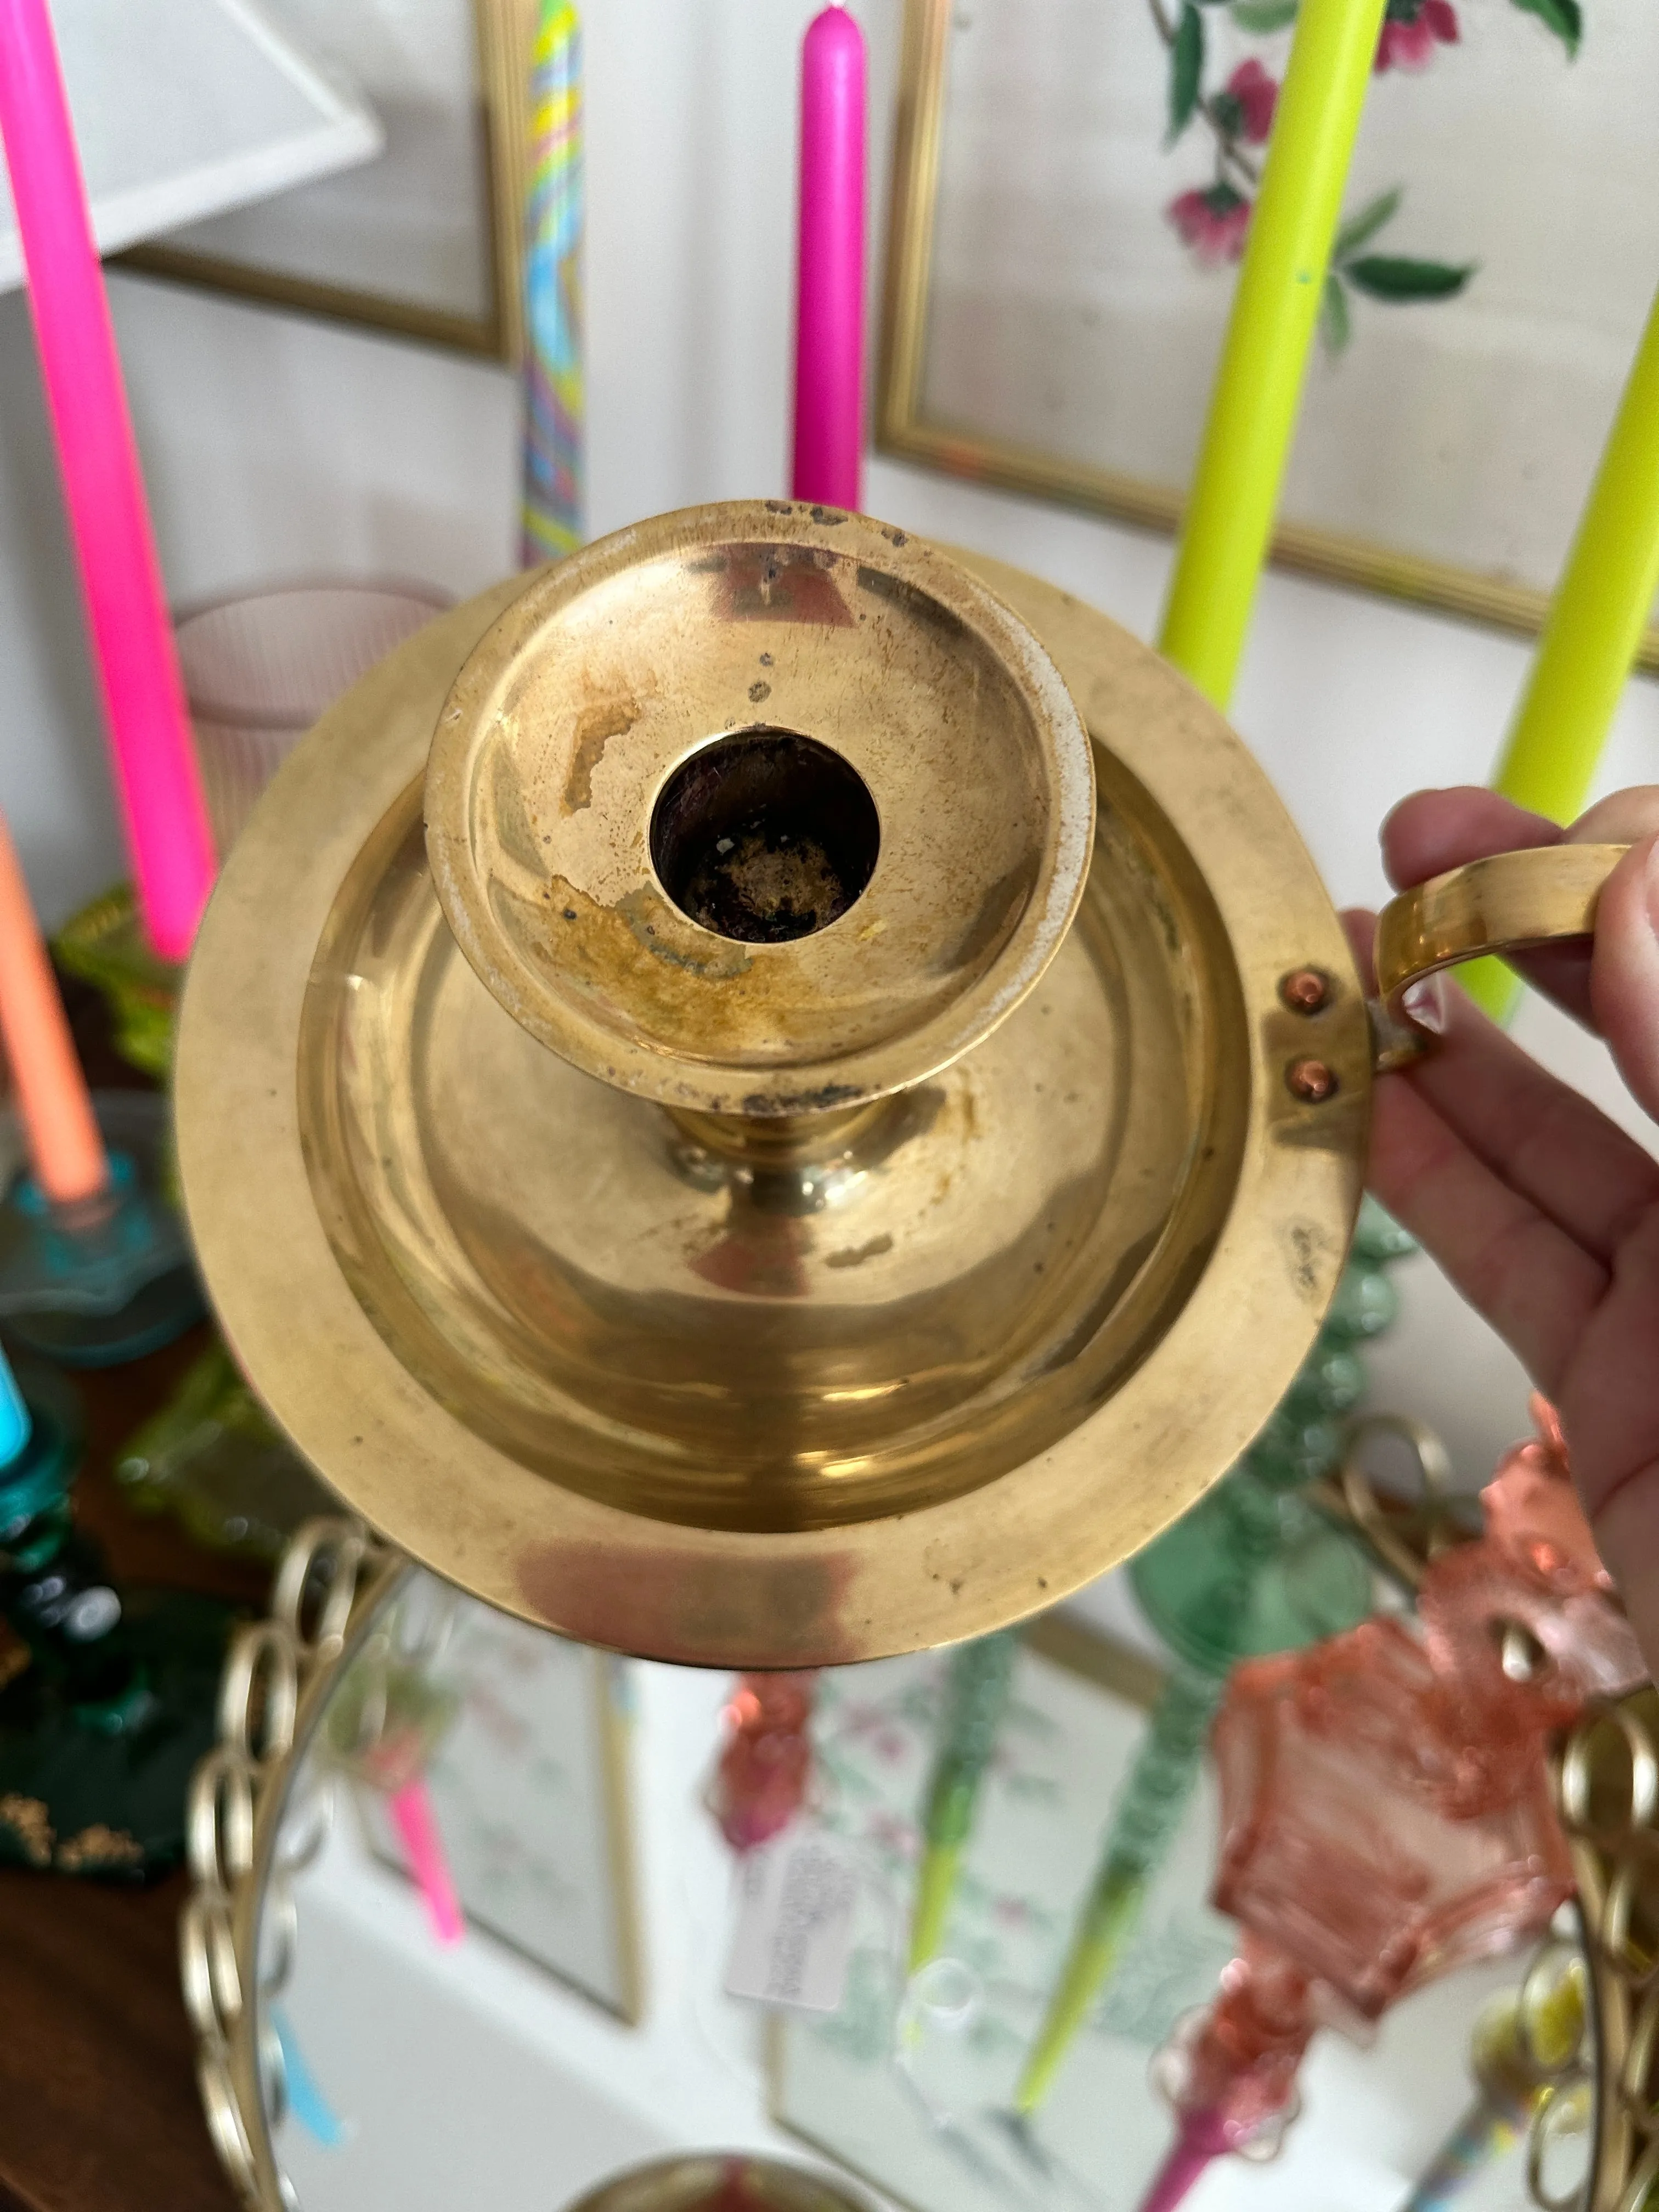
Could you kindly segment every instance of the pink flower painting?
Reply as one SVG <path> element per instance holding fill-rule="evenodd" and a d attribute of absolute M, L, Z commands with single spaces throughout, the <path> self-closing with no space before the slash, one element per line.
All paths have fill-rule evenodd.
<path fill-rule="evenodd" d="M 1378 74 L 1393 68 L 1418 71 L 1427 66 L 1437 45 L 1457 45 L 1460 36 L 1457 17 L 1450 0 L 1389 0 L 1377 47 L 1374 68 Z"/>
<path fill-rule="evenodd" d="M 1237 60 L 1237 35 L 1295 41 L 1298 0 L 1146 0 L 1169 64 L 1167 151 L 1190 144 L 1194 134 L 1208 141 L 1210 179 L 1182 191 L 1164 205 L 1165 218 L 1199 264 L 1215 270 L 1238 263 L 1244 255 L 1253 208 L 1262 186 L 1282 83 L 1255 53 Z M 1453 299 L 1478 273 L 1476 262 L 1395 250 L 1376 241 L 1401 210 L 1405 187 L 1395 184 L 1346 216 L 1337 231 L 1320 294 L 1320 328 L 1328 354 L 1340 354 L 1351 341 L 1356 301 L 1422 305 Z M 1463 45 L 1455 0 L 1388 0 L 1373 64 L 1375 73 L 1421 72 L 1440 52 Z M 1584 0 L 1510 0 L 1514 9 L 1558 42 L 1570 58 L 1578 52 L 1584 33 Z"/>
<path fill-rule="evenodd" d="M 1166 209 L 1166 215 L 1182 239 L 1206 265 L 1218 265 L 1241 258 L 1250 216 L 1250 203 L 1227 184 L 1220 183 L 1208 188 L 1193 190 L 1178 196 Z"/>
<path fill-rule="evenodd" d="M 1221 123 L 1246 144 L 1264 144 L 1270 133 L 1279 88 L 1277 82 L 1258 60 L 1251 58 L 1237 66 L 1214 101 Z"/>

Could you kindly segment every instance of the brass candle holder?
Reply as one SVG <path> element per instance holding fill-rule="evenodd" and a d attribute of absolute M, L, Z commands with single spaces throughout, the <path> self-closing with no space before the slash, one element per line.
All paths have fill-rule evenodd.
<path fill-rule="evenodd" d="M 669 1661 L 744 1668 L 822 1666 L 980 1634 L 1059 1599 L 1150 1539 L 1238 1455 L 1296 1373 L 1340 1276 L 1360 1190 L 1374 1050 L 1364 995 L 1319 876 L 1264 776 L 1217 713 L 1152 652 L 1065 593 L 990 561 L 955 557 L 866 519 L 771 501 L 701 508 L 645 524 L 441 617 L 355 688 L 282 769 L 230 858 L 191 964 L 179 1029 L 177 1101 L 182 1179 L 205 1276 L 233 1350 L 274 1415 L 334 1489 L 404 1550 L 486 1600 L 572 1636 Z M 1390 983 L 1489 940 L 1480 908 L 1442 897 Z"/>

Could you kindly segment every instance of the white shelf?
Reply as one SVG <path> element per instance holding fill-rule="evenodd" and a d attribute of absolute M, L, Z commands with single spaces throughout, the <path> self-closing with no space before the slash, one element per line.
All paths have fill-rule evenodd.
<path fill-rule="evenodd" d="M 177 226 L 240 206 L 371 159 L 384 145 L 380 123 L 354 88 L 276 30 L 252 0 L 53 0 L 52 13 L 100 252 L 108 253 Z M 0 169 L 0 290 L 22 283 L 21 247 L 9 187 Z"/>

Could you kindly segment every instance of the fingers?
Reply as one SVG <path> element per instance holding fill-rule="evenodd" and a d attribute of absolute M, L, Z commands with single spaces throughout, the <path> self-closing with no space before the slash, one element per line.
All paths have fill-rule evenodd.
<path fill-rule="evenodd" d="M 1401 803 L 1386 819 L 1380 836 L 1384 862 L 1391 883 L 1407 888 L 1462 865 L 1502 852 L 1560 842 L 1563 834 L 1558 825 L 1480 786 L 1419 792 Z M 1590 1023 L 1588 946 L 1575 945 L 1528 954 L 1514 963 L 1528 981 L 1583 1024 Z"/>
<path fill-rule="evenodd" d="M 1598 907 L 1590 976 L 1591 1001 L 1596 1023 L 1633 1095 L 1649 1115 L 1659 1119 L 1659 834 L 1649 833 L 1634 844 L 1603 888 Z"/>
<path fill-rule="evenodd" d="M 1456 1287 L 1514 1349 L 1539 1387 L 1554 1397 L 1608 1282 L 1607 1269 L 1492 1169 L 1404 1076 L 1382 1078 L 1376 1088 L 1369 1182 L 1377 1198 L 1429 1250 Z"/>
<path fill-rule="evenodd" d="M 1577 941 L 1544 948 L 1517 958 L 1514 964 L 1532 987 L 1548 997 L 1586 1027 L 1599 1032 L 1602 1027 L 1595 1010 L 1591 978 L 1591 946 Z M 1581 843 L 1632 843 L 1659 830 L 1659 786 L 1631 787 L 1597 803 L 1567 830 L 1565 842 Z"/>
<path fill-rule="evenodd" d="M 1659 1462 L 1654 1462 L 1618 1488 L 1603 1510 L 1590 1516 L 1598 1553 L 1620 1588 L 1632 1626 L 1651 1674 L 1659 1679 Z"/>
<path fill-rule="evenodd" d="M 1441 997 L 1433 1049 L 1378 1087 L 1407 1082 L 1474 1159 L 1508 1185 L 1594 1259 L 1607 1264 L 1641 1214 L 1659 1206 L 1659 1162 L 1580 1093 L 1549 1073 L 1457 992 L 1447 989 Z M 1659 946 L 1644 906 L 1639 929 L 1647 941 L 1637 950 L 1652 970 L 1620 985 L 1630 993 L 1634 1012 L 1620 1016 L 1626 1035 L 1644 1040 L 1651 1079 L 1659 1093 Z M 1341 917 L 1368 988 L 1372 988 L 1372 916 L 1355 909 Z M 1424 1238 L 1440 1256 L 1433 1234 Z"/>
<path fill-rule="evenodd" d="M 1563 833 L 1557 824 L 1478 786 L 1416 793 L 1396 806 L 1384 821 L 1380 836 L 1385 870 L 1395 888 L 1409 888 L 1450 869 L 1500 852 L 1560 842 Z"/>
<path fill-rule="evenodd" d="M 1541 1067 L 1458 992 L 1445 994 L 1438 1042 L 1402 1077 L 1472 1154 L 1593 1257 L 1607 1264 L 1643 1212 L 1659 1206 L 1659 1163 L 1587 1098 Z M 1626 1025 L 1633 1035 L 1639 1021 L 1656 1091 L 1659 1092 L 1659 943 L 1643 911 L 1644 957 L 1653 976 L 1641 1012 Z"/>
<path fill-rule="evenodd" d="M 1578 1485 L 1591 1514 L 1601 1512 L 1625 1486 L 1644 1478 L 1644 1470 L 1659 1464 L 1659 1393 L 1652 1386 L 1653 1346 L 1659 1339 L 1659 1212 L 1650 1212 L 1628 1237 L 1611 1272 L 1609 1287 L 1581 1339 L 1576 1364 L 1558 1401 Z"/>
<path fill-rule="evenodd" d="M 1559 842 L 1632 842 L 1659 830 L 1659 785 L 1630 787 L 1598 802 L 1565 832 L 1556 823 L 1482 787 L 1458 787 L 1419 792 L 1401 801 L 1385 819 L 1380 838 L 1387 874 L 1396 888 L 1407 888 L 1470 861 L 1504 851 Z"/>
<path fill-rule="evenodd" d="M 1659 785 L 1633 786 L 1605 798 L 1580 816 L 1566 832 L 1567 841 L 1578 843 L 1633 843 L 1659 830 Z"/>
<path fill-rule="evenodd" d="M 1417 793 L 1397 805 L 1384 823 L 1380 837 L 1387 873 L 1395 886 L 1407 887 L 1494 853 L 1566 841 L 1581 843 L 1635 843 L 1659 831 L 1659 784 L 1632 787 L 1599 801 L 1566 830 L 1488 790 L 1469 786 Z M 1590 980 L 1592 963 L 1588 947 L 1574 945 L 1545 949 L 1518 959 L 1515 964 L 1532 985 L 1585 1025 L 1599 1030 L 1603 1026 Z M 1649 1112 L 1656 1112 L 1653 1091 L 1644 1092 L 1627 1071 L 1626 1079 Z M 1637 1063 L 1648 1080 L 1648 1062 L 1638 1054 Z M 1622 973 L 1628 965 L 1622 951 L 1614 955 Z"/>

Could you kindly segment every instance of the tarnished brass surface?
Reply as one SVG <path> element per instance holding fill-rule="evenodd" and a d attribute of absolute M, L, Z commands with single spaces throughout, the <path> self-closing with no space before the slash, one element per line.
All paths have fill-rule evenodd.
<path fill-rule="evenodd" d="M 555 1057 L 487 991 L 444 923 L 422 838 L 421 778 L 433 732 L 461 668 L 522 580 L 444 617 L 355 689 L 284 767 L 231 858 L 204 925 L 182 1009 L 177 1093 L 183 1183 L 208 1282 L 234 1351 L 279 1422 L 352 1506 L 424 1563 L 492 1602 L 586 1640 L 692 1664 L 799 1666 L 843 1662 L 977 1634 L 1051 1602 L 1146 1542 L 1231 1463 L 1279 1397 L 1310 1342 L 1340 1273 L 1361 1180 L 1370 1075 L 1366 1015 L 1342 934 L 1311 864 L 1264 777 L 1207 702 L 1107 618 L 1013 569 L 963 562 L 1052 655 L 1094 741 L 1099 812 L 1093 858 L 1075 925 L 1027 995 L 970 1050 L 911 1087 L 836 1115 L 754 1119 L 669 1112 Z M 947 850 L 952 821 L 981 818 L 946 749 L 935 754 L 928 803 Z M 1309 970 L 1329 981 L 1317 1005 L 1285 1003 L 1280 984 Z M 809 686 L 790 709 L 789 726 L 818 737 Z M 1291 1079 L 1310 1060 L 1327 1072 L 1316 1098 Z M 890 1010 L 902 984 L 876 969 Z"/>
<path fill-rule="evenodd" d="M 1410 1012 L 1402 1003 L 1414 984 L 1448 967 L 1479 956 L 1516 951 L 1591 933 L 1600 891 L 1628 847 L 1565 843 L 1492 855 L 1431 879 L 1393 899 L 1379 915 L 1375 947 L 1378 994 L 1395 1016 Z"/>
<path fill-rule="evenodd" d="M 1033 987 L 1071 923 L 1087 872 L 1095 815 L 1089 744 L 1076 708 L 1049 656 L 988 590 L 922 540 L 862 518 L 772 501 L 707 507 L 641 524 L 543 572 L 498 619 L 463 666 L 439 720 L 424 785 L 428 859 L 449 928 L 490 992 L 533 1035 L 591 1075 L 676 1108 L 763 1118 L 845 1107 L 934 1074 L 982 1038 Z M 739 942 L 690 920 L 666 892 L 651 849 L 653 811 L 671 772 L 721 738 L 754 729 L 810 737 L 853 768 L 875 804 L 880 848 L 868 886 L 830 926 L 784 942 Z"/>
<path fill-rule="evenodd" d="M 842 2176 L 748 2152 L 690 2152 L 666 2157 L 623 2171 L 570 2203 L 565 2212 L 869 2212 L 871 2201 Z"/>

